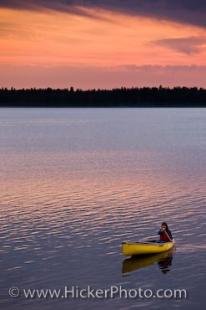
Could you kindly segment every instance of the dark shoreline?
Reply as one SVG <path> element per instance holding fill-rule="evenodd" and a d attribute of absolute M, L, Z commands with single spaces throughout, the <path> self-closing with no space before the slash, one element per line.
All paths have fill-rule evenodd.
<path fill-rule="evenodd" d="M 43 105 L 23 105 L 0 105 L 0 109 L 12 109 L 16 108 L 21 109 L 30 109 L 35 108 L 42 109 L 46 108 L 51 109 L 57 109 L 55 108 L 62 109 L 88 109 L 94 108 L 97 109 L 113 109 L 111 108 L 120 109 L 127 109 L 131 108 L 140 109 L 162 109 L 167 108 L 172 109 L 177 108 L 182 109 L 180 108 L 191 109 L 199 108 L 204 109 L 206 108 L 206 104 L 204 105 L 183 105 L 185 106 L 180 105 L 176 104 L 178 105 L 166 105 L 162 106 L 158 105 L 136 106 L 128 106 L 124 105 L 120 106 L 115 106 L 109 105 L 111 106 L 72 106 L 64 105 L 66 106 L 60 105 L 47 105 L 49 106 Z"/>
<path fill-rule="evenodd" d="M 194 87 L 192 88 L 183 87 L 165 88 L 160 86 L 159 88 L 155 87 L 131 88 L 120 88 L 108 90 L 106 89 L 95 89 L 87 90 L 75 89 L 72 87 L 68 89 L 54 89 L 50 88 L 40 89 L 33 88 L 29 89 L 17 89 L 13 88 L 9 89 L 5 88 L 0 88 L 0 107 L 11 108 L 17 107 L 22 108 L 28 107 L 35 108 L 33 107 L 56 108 L 125 108 L 176 108 L 178 107 L 183 108 L 206 107 L 206 89 Z"/>

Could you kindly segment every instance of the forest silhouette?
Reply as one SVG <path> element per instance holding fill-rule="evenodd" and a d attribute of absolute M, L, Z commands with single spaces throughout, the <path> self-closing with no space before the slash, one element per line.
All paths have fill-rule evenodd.
<path fill-rule="evenodd" d="M 139 87 L 127 88 L 124 87 L 112 89 L 92 89 L 88 90 L 76 89 L 72 87 L 64 89 L 40 88 L 23 89 L 7 88 L 0 88 L 0 106 L 3 107 L 206 107 L 206 89 L 194 87 L 193 88 L 183 87 L 166 88 L 161 86 L 159 87 L 147 87 L 137 88 Z"/>

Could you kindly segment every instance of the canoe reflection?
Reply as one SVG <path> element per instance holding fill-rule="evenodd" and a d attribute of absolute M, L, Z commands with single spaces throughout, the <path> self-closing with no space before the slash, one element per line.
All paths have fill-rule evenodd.
<path fill-rule="evenodd" d="M 164 273 L 166 273 L 170 271 L 170 267 L 172 266 L 172 262 L 173 256 L 174 251 L 167 251 L 167 252 L 156 254 L 140 256 L 136 257 L 132 257 L 128 259 L 125 259 L 122 263 L 122 273 L 127 273 L 143 268 L 145 268 L 157 263 L 159 266 L 160 270 Z"/>

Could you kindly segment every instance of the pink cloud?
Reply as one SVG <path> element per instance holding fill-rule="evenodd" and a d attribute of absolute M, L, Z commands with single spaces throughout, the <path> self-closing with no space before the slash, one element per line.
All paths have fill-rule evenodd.
<path fill-rule="evenodd" d="M 116 67 L 88 67 L 62 66 L 46 67 L 36 66 L 0 65 L 0 87 L 9 87 L 13 86 L 18 88 L 27 87 L 57 87 L 61 88 L 73 86 L 76 88 L 81 88 L 85 89 L 92 88 L 109 88 L 125 86 L 127 87 L 140 86 L 159 86 L 160 84 L 164 86 L 191 86 L 206 87 L 206 66 L 150 66 L 152 65 L 145 66 L 127 65 Z"/>
<path fill-rule="evenodd" d="M 178 52 L 189 55 L 200 52 L 202 48 L 206 45 L 206 37 L 198 36 L 190 36 L 192 37 L 174 38 L 170 38 L 158 40 L 151 42 L 156 45 L 165 47 Z"/>

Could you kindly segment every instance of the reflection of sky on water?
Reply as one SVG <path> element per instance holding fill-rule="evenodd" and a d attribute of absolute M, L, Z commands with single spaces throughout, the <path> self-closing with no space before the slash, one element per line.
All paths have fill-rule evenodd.
<path fill-rule="evenodd" d="M 102 287 L 116 283 L 123 283 L 127 286 L 172 287 L 187 287 L 190 291 L 191 296 L 190 304 L 197 308 L 203 304 L 205 245 L 206 228 L 204 224 L 206 196 L 205 180 L 206 164 L 205 154 L 206 146 L 206 111 L 199 109 L 146 109 L 99 109 L 71 110 L 59 109 L 34 109 L 28 110 L 2 109 L 0 119 L 0 198 L 0 207 L 1 272 L 0 287 L 5 292 L 5 288 L 12 285 L 31 286 L 63 286 L 69 283 L 83 286 L 89 284 Z M 134 272 L 122 280 L 120 246 L 123 240 L 136 240 L 146 236 L 155 234 L 162 220 L 168 220 L 177 243 L 177 252 L 174 257 L 170 273 L 163 276 L 156 265 Z M 106 301 L 100 305 L 116 308 L 134 306 L 134 301 L 115 301 Z M 36 304 L 18 300 L 15 305 L 21 309 L 21 303 L 29 303 L 30 309 L 35 309 Z M 150 307 L 169 305 L 168 301 L 157 303 L 150 301 Z M 56 306 L 58 302 L 42 303 L 41 308 Z M 6 294 L 3 295 L 4 309 L 10 309 L 8 302 Z M 189 308 L 188 302 L 182 302 L 181 306 L 184 310 Z M 98 303 L 87 303 L 86 308 L 95 307 Z M 62 302 L 63 309 L 67 309 L 70 303 Z M 71 305 L 82 305 L 79 300 Z M 149 303 L 137 303 L 141 307 Z"/>

